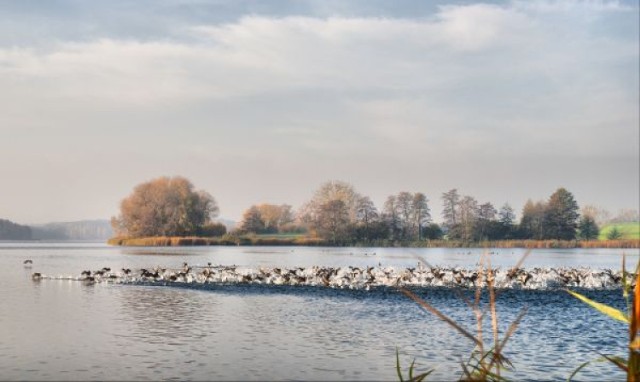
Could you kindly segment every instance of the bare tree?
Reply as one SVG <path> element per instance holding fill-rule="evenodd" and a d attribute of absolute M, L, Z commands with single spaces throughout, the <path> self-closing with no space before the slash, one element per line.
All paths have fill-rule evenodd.
<path fill-rule="evenodd" d="M 400 233 L 401 239 L 406 240 L 408 239 L 412 231 L 412 226 L 414 222 L 412 218 L 413 214 L 413 194 L 404 191 L 399 193 L 396 197 L 397 208 L 399 215 L 399 223 Z"/>
<path fill-rule="evenodd" d="M 396 196 L 390 195 L 386 200 L 383 207 L 383 219 L 386 224 L 389 228 L 391 235 L 392 239 L 396 239 L 400 236 L 401 228 L 401 214 L 399 210 Z"/>
<path fill-rule="evenodd" d="M 546 207 L 546 203 L 542 201 L 534 202 L 529 199 L 525 204 L 523 208 L 520 224 L 520 234 L 523 238 L 540 240 L 544 238 L 544 218 Z"/>
<path fill-rule="evenodd" d="M 347 209 L 348 213 L 348 219 L 351 224 L 357 222 L 357 204 L 360 196 L 350 184 L 340 181 L 330 181 L 322 184 L 316 192 L 311 200 L 301 207 L 298 216 L 300 221 L 309 225 L 313 226 L 318 224 L 319 213 L 323 205 L 331 201 L 338 200 L 342 201 Z"/>
<path fill-rule="evenodd" d="M 398 240 L 417 240 L 421 239 L 421 235 L 422 227 L 428 224 L 431 220 L 430 211 L 428 205 L 428 200 L 424 194 L 420 193 L 412 193 L 404 191 L 396 195 L 392 195 L 388 197 L 385 203 L 383 213 L 383 217 L 392 234 L 392 238 Z"/>
<path fill-rule="evenodd" d="M 413 230 L 418 240 L 422 240 L 422 231 L 424 226 L 428 225 L 431 221 L 430 209 L 429 209 L 427 197 L 422 193 L 416 193 L 413 195 L 412 208 L 412 214 Z"/>
<path fill-rule="evenodd" d="M 370 223 L 376 220 L 379 215 L 377 209 L 374 204 L 368 196 L 363 196 L 358 199 L 356 207 L 356 211 L 357 213 L 356 217 L 358 222 L 366 227 L 368 227 Z"/>
<path fill-rule="evenodd" d="M 597 225 L 601 226 L 605 224 L 611 220 L 611 213 L 607 210 L 603 208 L 593 205 L 586 205 L 581 208 L 581 215 L 584 217 L 589 217 L 593 219 Z"/>
<path fill-rule="evenodd" d="M 639 222 L 640 220 L 640 214 L 638 210 L 632 209 L 620 209 L 615 217 L 613 219 L 609 220 L 614 223 L 633 222 Z"/>
<path fill-rule="evenodd" d="M 242 221 L 239 228 L 241 232 L 252 233 L 262 233 L 265 229 L 265 223 L 262 216 L 261 212 L 257 206 L 252 206 L 244 212 Z"/>
<path fill-rule="evenodd" d="M 330 200 L 320 206 L 318 220 L 318 231 L 321 237 L 329 238 L 334 243 L 338 243 L 345 240 L 347 228 L 349 224 L 349 212 L 347 207 L 342 200 Z"/>
<path fill-rule="evenodd" d="M 443 225 L 448 229 L 450 229 L 457 225 L 459 218 L 459 207 L 460 197 L 456 188 L 442 194 L 443 206 L 443 215 L 444 221 Z"/>
<path fill-rule="evenodd" d="M 474 238 L 474 230 L 478 216 L 478 204 L 475 198 L 468 196 L 464 196 L 459 203 L 459 216 L 460 238 L 465 241 L 472 241 Z"/>
<path fill-rule="evenodd" d="M 292 206 L 285 204 L 279 205 L 262 203 L 256 207 L 260 213 L 260 215 L 264 224 L 264 230 L 273 233 L 278 232 L 287 224 L 293 222 Z"/>
<path fill-rule="evenodd" d="M 476 235 L 473 235 L 478 239 L 484 239 L 488 237 L 491 230 L 490 228 L 495 219 L 497 212 L 493 205 L 488 202 L 483 204 L 478 207 L 478 211 L 476 225 Z"/>

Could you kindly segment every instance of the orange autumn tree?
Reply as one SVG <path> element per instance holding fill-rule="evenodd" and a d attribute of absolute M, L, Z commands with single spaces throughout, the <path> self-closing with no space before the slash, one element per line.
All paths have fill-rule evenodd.
<path fill-rule="evenodd" d="M 174 177 L 161 177 L 138 185 L 130 195 L 121 201 L 120 208 L 120 215 L 112 218 L 111 222 L 115 232 L 120 236 L 133 237 L 178 236 L 196 236 L 208 231 L 219 211 L 216 201 L 208 192 L 201 190 L 195 190 L 193 184 L 185 178 L 178 176 Z"/>

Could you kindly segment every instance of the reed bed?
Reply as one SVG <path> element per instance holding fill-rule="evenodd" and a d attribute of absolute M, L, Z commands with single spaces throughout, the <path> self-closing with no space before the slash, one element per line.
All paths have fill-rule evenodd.
<path fill-rule="evenodd" d="M 576 369 L 567 380 L 570 381 L 584 368 L 594 362 L 606 361 L 611 363 L 617 367 L 626 374 L 628 382 L 635 382 L 640 381 L 640 274 L 640 261 L 636 264 L 635 273 L 635 283 L 634 285 L 626 279 L 632 275 L 627 275 L 625 264 L 625 258 L 623 254 L 623 260 L 622 264 L 623 272 L 623 297 L 625 300 L 627 308 L 626 312 L 621 311 L 610 306 L 592 300 L 579 293 L 569 290 L 565 290 L 570 294 L 601 313 L 606 315 L 612 319 L 627 323 L 629 328 L 628 347 L 627 345 L 628 356 L 626 359 L 621 357 L 609 355 L 600 354 L 600 358 L 585 362 Z"/>
<path fill-rule="evenodd" d="M 486 252 L 481 258 L 478 270 L 480 282 L 476 288 L 473 301 L 466 297 L 460 292 L 459 296 L 469 308 L 476 319 L 476 334 L 472 333 L 447 316 L 425 300 L 404 287 L 398 287 L 399 291 L 419 305 L 423 309 L 446 323 L 473 343 L 474 347 L 468 360 L 461 362 L 461 381 L 507 381 L 503 373 L 515 370 L 509 359 L 502 353 L 508 341 L 515 332 L 519 324 L 525 315 L 528 308 L 523 308 L 500 339 L 497 310 L 497 292 L 494 285 L 495 275 Z M 408 381 L 424 381 L 433 370 L 433 368 L 415 376 L 415 359 L 409 369 L 409 376 Z M 491 325 L 491 341 L 487 342 L 484 336 L 485 330 L 483 326 L 484 319 L 488 312 Z M 400 382 L 404 381 L 400 365 L 398 354 L 396 354 L 396 368 Z M 489 304 L 481 304 L 481 298 L 484 292 L 489 294 Z M 513 269 L 519 269 L 530 251 L 529 251 L 520 259 Z M 481 285 L 483 278 L 487 285 L 486 291 Z M 430 266 L 427 262 L 421 259 L 424 264 Z"/>
<path fill-rule="evenodd" d="M 567 241 L 559 240 L 516 240 L 467 242 L 451 240 L 434 240 L 415 242 L 395 242 L 349 243 L 335 244 L 321 238 L 297 235 L 291 236 L 282 236 L 238 235 L 229 234 L 219 237 L 154 237 L 132 238 L 117 237 L 109 239 L 107 243 L 111 245 L 130 246 L 209 246 L 228 245 L 283 246 L 342 246 L 346 245 L 361 246 L 392 247 L 456 248 L 510 248 L 543 249 L 602 248 L 631 249 L 640 247 L 640 240 L 635 239 L 582 241 L 578 240 Z"/>
<path fill-rule="evenodd" d="M 220 237 L 158 237 L 126 238 L 118 237 L 109 239 L 107 243 L 110 245 L 127 246 L 155 246 L 159 247 L 168 246 L 220 246 L 243 245 L 268 246 L 317 246 L 326 245 L 325 240 L 319 238 L 301 237 L 264 237 L 242 236 L 225 235 Z"/>
<path fill-rule="evenodd" d="M 459 295 L 476 317 L 477 326 L 475 335 L 445 315 L 436 308 L 423 299 L 404 287 L 398 287 L 399 291 L 415 302 L 423 309 L 445 322 L 460 334 L 470 340 L 475 346 L 468 360 L 461 363 L 462 373 L 459 381 L 508 381 L 504 373 L 514 370 L 512 363 L 501 353 L 507 342 L 516 330 L 528 308 L 523 308 L 518 316 L 509 326 L 502 339 L 499 338 L 497 306 L 497 292 L 493 284 L 494 276 L 492 268 L 485 255 L 481 259 L 478 271 L 479 276 L 486 280 L 489 297 L 488 306 L 482 306 L 479 301 L 484 288 L 476 287 L 474 301 L 470 300 L 460 293 Z M 603 314 L 627 324 L 629 328 L 628 344 L 625 349 L 628 353 L 627 358 L 603 354 L 598 358 L 582 363 L 566 380 L 571 381 L 586 367 L 593 363 L 605 361 L 613 364 L 626 374 L 626 381 L 631 382 L 640 382 L 640 261 L 636 264 L 635 275 L 626 271 L 624 253 L 622 264 L 623 273 L 623 297 L 626 301 L 627 311 L 623 312 L 610 306 L 594 301 L 577 292 L 566 289 L 566 292 Z M 408 370 L 409 379 L 405 379 L 401 369 L 398 349 L 396 351 L 396 368 L 399 381 L 424 381 L 435 370 L 431 369 L 416 375 L 415 359 Z M 489 349 L 483 338 L 483 318 L 488 312 L 491 323 L 492 343 Z M 527 252 L 512 269 L 517 271 L 531 251 Z M 636 279 L 634 284 L 629 278 Z"/>

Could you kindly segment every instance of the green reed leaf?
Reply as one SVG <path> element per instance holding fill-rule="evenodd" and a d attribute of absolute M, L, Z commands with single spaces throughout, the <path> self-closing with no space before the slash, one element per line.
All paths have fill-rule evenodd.
<path fill-rule="evenodd" d="M 626 316 L 623 312 L 619 310 L 609 306 L 592 300 L 580 294 L 570 290 L 565 290 L 570 294 L 580 300 L 584 302 L 600 312 L 612 318 L 628 324 L 630 319 Z"/>

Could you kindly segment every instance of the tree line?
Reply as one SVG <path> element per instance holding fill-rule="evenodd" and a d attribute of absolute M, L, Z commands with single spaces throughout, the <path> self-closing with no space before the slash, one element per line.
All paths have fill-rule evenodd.
<path fill-rule="evenodd" d="M 380 210 L 368 196 L 358 193 L 351 184 L 340 181 L 330 181 L 322 184 L 296 212 L 291 205 L 262 203 L 250 206 L 244 213 L 236 234 L 306 234 L 337 245 L 360 244 L 374 244 L 385 245 L 444 239 L 471 242 L 490 240 L 530 239 L 539 240 L 555 239 L 559 240 L 596 239 L 599 233 L 597 208 L 586 208 L 581 215 L 573 194 L 564 188 L 557 189 L 547 200 L 534 202 L 530 199 L 523 207 L 520 220 L 516 221 L 515 210 L 507 202 L 499 208 L 488 202 L 480 202 L 471 196 L 460 194 L 456 188 L 442 194 L 442 224 L 437 224 L 432 219 L 429 199 L 424 193 L 403 191 L 388 196 Z M 180 177 L 163 177 L 138 185 L 133 193 L 121 202 L 120 215 L 111 219 L 117 235 L 132 237 L 167 236 L 220 236 L 226 233 L 226 227 L 213 221 L 219 210 L 215 199 L 205 191 L 195 189 L 187 179 Z"/>
<path fill-rule="evenodd" d="M 0 240 L 30 240 L 32 237 L 32 232 L 30 227 L 22 225 L 17 224 L 11 221 L 4 219 L 0 219 Z"/>
<path fill-rule="evenodd" d="M 487 240 L 533 239 L 538 240 L 573 240 L 577 239 L 592 240 L 598 237 L 599 229 L 594 216 L 587 212 L 580 216 L 579 207 L 572 193 L 560 187 L 545 201 L 534 202 L 530 200 L 525 204 L 520 221 L 516 221 L 516 215 L 514 210 L 507 202 L 498 209 L 488 202 L 480 203 L 473 196 L 461 195 L 456 188 L 441 194 L 443 208 L 441 225 L 433 222 L 428 199 L 424 193 L 403 191 L 387 197 L 380 211 L 369 197 L 356 192 L 352 185 L 338 181 L 324 182 L 311 199 L 300 208 L 295 216 L 288 214 L 288 231 L 305 232 L 337 244 L 374 243 L 399 243 L 425 240 L 444 239 L 472 242 Z M 267 227 L 266 221 L 261 221 L 260 209 L 253 205 L 244 215 L 239 230 L 244 233 L 264 233 L 259 227 Z"/>

